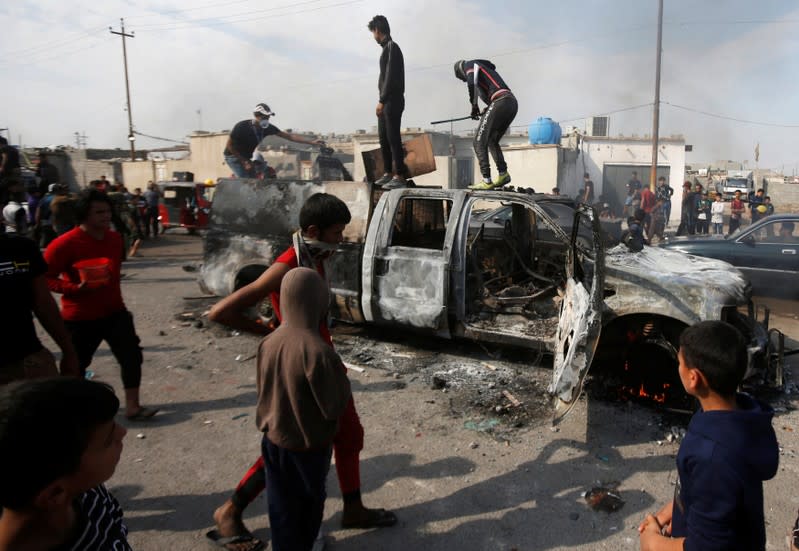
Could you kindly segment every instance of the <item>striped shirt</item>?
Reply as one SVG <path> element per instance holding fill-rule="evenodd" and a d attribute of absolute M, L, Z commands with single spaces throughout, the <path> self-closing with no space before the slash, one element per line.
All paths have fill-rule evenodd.
<path fill-rule="evenodd" d="M 55 551 L 133 551 L 127 540 L 127 529 L 123 522 L 123 512 L 118 502 L 102 484 L 81 495 L 76 501 L 76 507 L 78 515 L 78 523 L 74 540 L 60 547 Z"/>

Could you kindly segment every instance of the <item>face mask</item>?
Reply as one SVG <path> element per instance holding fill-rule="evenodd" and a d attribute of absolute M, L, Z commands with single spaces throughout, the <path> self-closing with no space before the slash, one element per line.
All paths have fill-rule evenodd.
<path fill-rule="evenodd" d="M 258 120 L 260 128 L 265 129 L 267 129 L 270 125 L 270 124 L 269 120 L 265 119 Z"/>
<path fill-rule="evenodd" d="M 312 257 L 317 260 L 328 259 L 335 253 L 338 248 L 338 244 L 333 244 L 309 238 L 303 238 L 306 246 L 307 246 Z"/>

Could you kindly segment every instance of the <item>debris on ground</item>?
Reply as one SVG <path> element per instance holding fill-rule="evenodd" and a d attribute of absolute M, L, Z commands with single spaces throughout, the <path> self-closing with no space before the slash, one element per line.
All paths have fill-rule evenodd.
<path fill-rule="evenodd" d="M 491 418 L 478 421 L 471 420 L 464 423 L 464 428 L 470 430 L 474 430 L 480 432 L 492 432 L 494 428 L 500 424 L 499 420 L 494 418 Z"/>
<path fill-rule="evenodd" d="M 587 491 L 584 495 L 585 500 L 592 509 L 596 511 L 602 511 L 609 513 L 617 511 L 621 509 L 625 503 L 621 498 L 620 494 L 613 488 L 601 486 L 599 487 L 594 487 Z"/>

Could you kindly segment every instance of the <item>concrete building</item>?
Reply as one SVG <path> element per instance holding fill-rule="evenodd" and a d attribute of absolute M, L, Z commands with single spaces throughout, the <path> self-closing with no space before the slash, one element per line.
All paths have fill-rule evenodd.
<path fill-rule="evenodd" d="M 549 193 L 554 186 L 560 188 L 561 194 L 575 196 L 583 186 L 583 174 L 587 172 L 593 182 L 597 201 L 602 196 L 605 202 L 611 203 L 614 212 L 620 212 L 626 196 L 626 185 L 635 170 L 644 185 L 649 183 L 651 159 L 651 142 L 648 137 L 606 137 L 571 134 L 563 137 L 559 145 L 514 145 L 503 149 L 512 179 L 512 185 L 523 188 L 532 188 L 539 192 Z M 685 142 L 681 136 L 659 139 L 658 176 L 664 176 L 675 191 L 673 203 L 678 205 L 681 200 L 682 186 L 685 170 Z"/>

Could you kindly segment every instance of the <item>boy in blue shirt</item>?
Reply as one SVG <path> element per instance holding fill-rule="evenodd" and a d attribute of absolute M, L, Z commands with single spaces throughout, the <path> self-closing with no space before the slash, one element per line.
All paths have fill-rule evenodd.
<path fill-rule="evenodd" d="M 639 527 L 641 551 L 677 550 L 694 551 L 719 550 L 764 551 L 766 542 L 763 502 L 763 481 L 771 478 L 777 473 L 779 449 L 771 422 L 774 411 L 745 394 L 736 392 L 747 367 L 747 353 L 744 338 L 733 326 L 721 321 L 704 321 L 687 328 L 680 337 L 679 375 L 686 392 L 698 400 L 701 408 L 691 419 L 686 436 L 677 455 L 678 482 L 675 489 L 674 499 L 654 515 L 649 514 Z"/>

